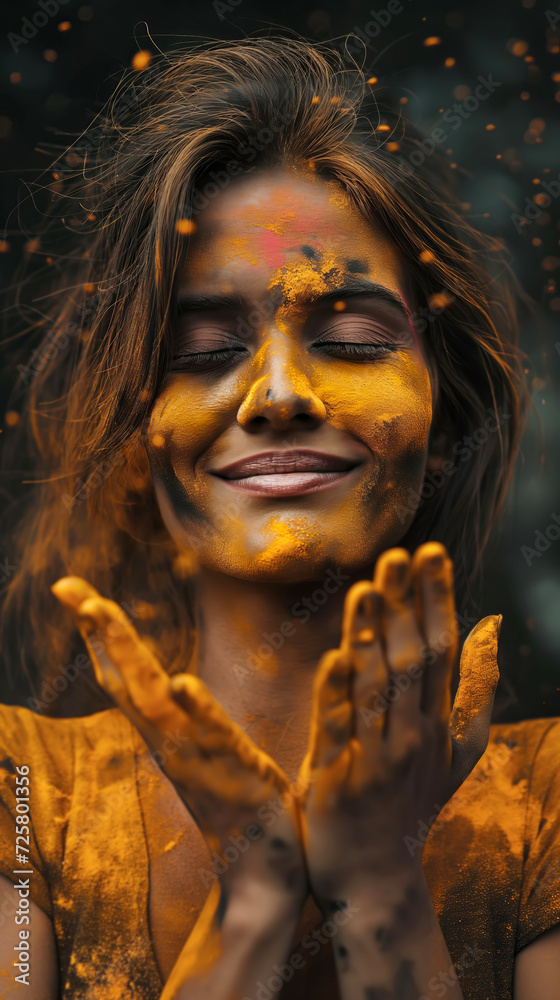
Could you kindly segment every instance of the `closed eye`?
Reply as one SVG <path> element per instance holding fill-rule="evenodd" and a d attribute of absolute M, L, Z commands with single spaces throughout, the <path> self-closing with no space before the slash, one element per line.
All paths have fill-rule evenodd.
<path fill-rule="evenodd" d="M 334 357 L 340 357 L 352 361 L 364 361 L 376 359 L 398 350 L 400 346 L 393 342 L 376 344 L 368 343 L 358 343 L 346 341 L 321 341 L 312 346 L 313 350 L 328 354 Z"/>
<path fill-rule="evenodd" d="M 232 346 L 204 352 L 185 352 L 174 356 L 170 365 L 170 372 L 190 371 L 197 373 L 219 370 L 229 366 L 233 362 L 239 359 L 242 354 L 248 354 L 247 348 L 242 345 L 232 345 Z"/>

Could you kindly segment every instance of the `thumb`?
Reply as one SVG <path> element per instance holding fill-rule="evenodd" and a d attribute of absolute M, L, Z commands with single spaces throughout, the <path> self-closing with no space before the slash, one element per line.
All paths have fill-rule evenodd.
<path fill-rule="evenodd" d="M 488 743 L 489 729 L 499 675 L 497 659 L 498 639 L 502 622 L 502 615 L 490 615 L 480 621 L 472 630 L 465 641 L 460 658 L 460 680 L 450 718 L 450 733 L 453 745 L 453 771 L 461 784 L 485 751 Z"/>

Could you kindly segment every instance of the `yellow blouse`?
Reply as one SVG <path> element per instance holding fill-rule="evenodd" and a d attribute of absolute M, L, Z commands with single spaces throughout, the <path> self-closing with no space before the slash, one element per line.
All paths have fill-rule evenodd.
<path fill-rule="evenodd" d="M 13 882 L 30 877 L 31 898 L 52 919 L 58 947 L 60 997 L 64 1000 L 158 1000 L 162 986 L 149 933 L 148 906 L 150 867 L 158 862 L 153 845 L 163 843 L 149 828 L 163 822 L 156 810 L 146 812 L 139 774 L 147 750 L 141 737 L 117 708 L 75 719 L 51 719 L 24 709 L 0 705 L 0 872 Z M 541 719 L 492 726 L 488 749 L 476 768 L 443 810 L 427 835 L 421 824 L 408 843 L 410 852 L 423 849 L 424 869 L 445 939 L 466 1000 L 511 1000 L 515 953 L 560 921 L 560 719 Z M 15 777 L 24 764 L 28 766 L 31 830 L 28 856 L 20 838 L 16 852 L 16 815 L 24 813 Z M 442 970 L 433 987 L 436 995 L 446 995 L 446 970 Z M 149 780 L 170 786 L 168 782 L 157 770 Z M 3 907 L 0 924 L 15 917 Z M 303 957 L 311 955 L 304 938 L 300 944 Z M 164 850 L 174 850 L 172 836 Z"/>

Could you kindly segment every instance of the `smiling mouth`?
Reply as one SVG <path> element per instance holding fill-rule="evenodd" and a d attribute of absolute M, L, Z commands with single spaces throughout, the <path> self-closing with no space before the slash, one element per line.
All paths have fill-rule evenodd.
<path fill-rule="evenodd" d="M 275 497 L 300 495 L 327 489 L 340 483 L 361 463 L 336 456 L 310 451 L 278 451 L 258 454 L 234 463 L 220 470 L 212 470 L 212 474 L 223 480 L 229 485 L 250 495 Z"/>

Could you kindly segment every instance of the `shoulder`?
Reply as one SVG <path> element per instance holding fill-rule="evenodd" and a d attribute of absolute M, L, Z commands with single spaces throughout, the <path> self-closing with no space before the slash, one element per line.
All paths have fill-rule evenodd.
<path fill-rule="evenodd" d="M 516 723 L 498 724 L 490 726 L 489 749 L 502 747 L 502 756 L 509 756 L 511 760 L 511 771 L 517 773 L 519 777 L 526 777 L 529 785 L 528 791 L 537 789 L 540 793 L 548 781 L 558 778 L 560 754 L 560 717 L 528 719 Z"/>
<path fill-rule="evenodd" d="M 38 776 L 46 773 L 52 782 L 55 777 L 63 784 L 70 779 L 78 761 L 86 755 L 92 755 L 98 767 L 104 758 L 111 755 L 112 748 L 125 747 L 131 752 L 143 742 L 129 721 L 117 708 L 102 711 L 89 716 L 69 718 L 56 718 L 40 715 L 24 707 L 0 705 L 0 782 L 3 775 L 15 773 L 15 767 L 26 765 Z"/>

